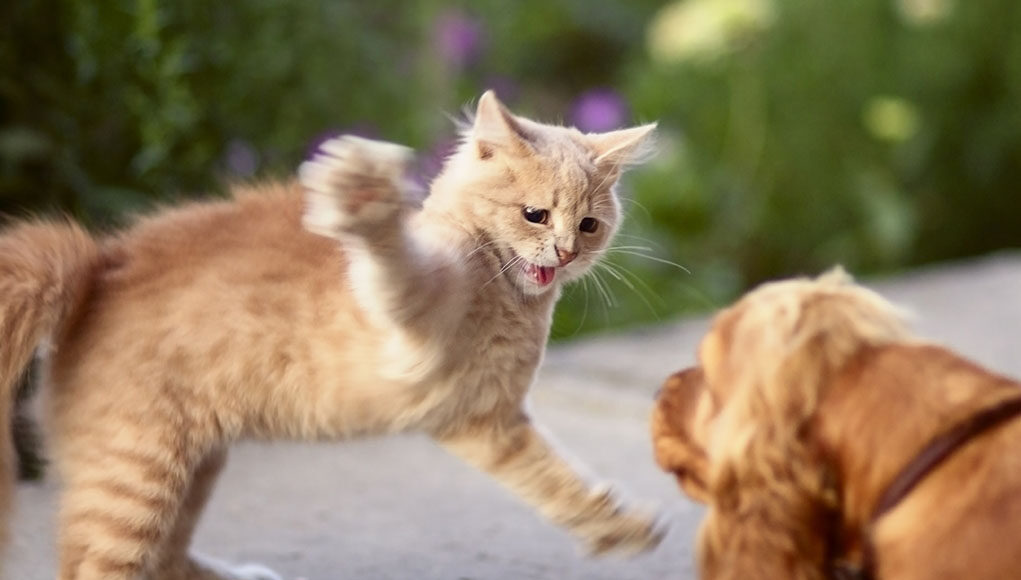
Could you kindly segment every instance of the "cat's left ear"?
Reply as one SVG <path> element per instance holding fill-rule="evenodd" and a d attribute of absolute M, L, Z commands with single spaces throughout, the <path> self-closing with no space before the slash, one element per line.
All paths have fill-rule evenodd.
<path fill-rule="evenodd" d="M 471 138 L 477 148 L 480 158 L 487 159 L 493 156 L 497 152 L 502 152 L 514 155 L 525 155 L 532 151 L 530 144 L 530 136 L 527 130 L 520 120 L 508 111 L 506 107 L 499 101 L 492 90 L 488 90 L 480 97 L 471 132 Z"/>
<path fill-rule="evenodd" d="M 586 135 L 594 155 L 594 161 L 597 167 L 607 173 L 619 172 L 625 167 L 643 162 L 653 152 L 654 134 L 658 123 L 651 123 L 645 125 L 604 133 Z"/>

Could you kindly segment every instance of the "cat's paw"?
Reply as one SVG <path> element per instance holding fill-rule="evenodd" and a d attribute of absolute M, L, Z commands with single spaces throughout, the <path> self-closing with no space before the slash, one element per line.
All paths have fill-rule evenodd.
<path fill-rule="evenodd" d="M 634 555 L 651 550 L 658 546 L 666 534 L 666 527 L 663 521 L 649 513 L 625 507 L 617 502 L 610 488 L 600 488 L 593 492 L 594 513 L 591 517 L 582 519 L 573 531 L 584 542 L 586 550 L 590 555 L 616 554 L 626 556 Z"/>
<path fill-rule="evenodd" d="M 333 237 L 345 233 L 366 234 L 393 221 L 402 211 L 406 202 L 402 184 L 407 167 L 413 157 L 411 149 L 399 145 L 351 136 L 343 136 L 325 142 L 314 157 L 299 167 L 299 179 L 305 190 L 306 203 L 303 224 L 306 229 L 317 234 Z"/>
<path fill-rule="evenodd" d="M 284 580 L 284 578 L 272 570 L 262 565 L 250 563 L 244 564 L 231 564 L 200 554 L 192 554 L 192 561 L 199 566 L 204 574 L 203 578 L 209 575 L 221 580 Z"/>

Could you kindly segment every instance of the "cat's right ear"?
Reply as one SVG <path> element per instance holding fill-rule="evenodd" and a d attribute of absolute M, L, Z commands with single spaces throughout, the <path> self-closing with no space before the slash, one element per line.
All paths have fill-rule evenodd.
<path fill-rule="evenodd" d="M 607 173 L 618 174 L 624 167 L 642 162 L 653 153 L 653 137 L 658 123 L 651 123 L 645 125 L 603 133 L 587 135 L 595 157 L 595 164 Z"/>
<path fill-rule="evenodd" d="M 517 156 L 527 154 L 532 151 L 528 131 L 516 117 L 508 111 L 504 105 L 499 101 L 493 91 L 489 90 L 480 97 L 471 131 L 471 140 L 478 154 L 480 159 L 488 159 L 498 152 L 506 153 Z"/>

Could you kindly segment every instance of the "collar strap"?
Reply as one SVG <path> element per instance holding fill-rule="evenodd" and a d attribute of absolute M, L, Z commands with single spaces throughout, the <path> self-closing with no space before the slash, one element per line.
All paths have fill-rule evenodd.
<path fill-rule="evenodd" d="M 1016 398 L 984 410 L 968 418 L 934 438 L 911 462 L 904 467 L 885 491 L 873 512 L 872 521 L 876 521 L 894 507 L 934 469 L 956 450 L 974 437 L 1016 416 L 1021 414 L 1021 398 Z"/>
<path fill-rule="evenodd" d="M 954 452 L 973 438 L 1021 414 L 1021 398 L 1015 398 L 1004 402 L 975 414 L 937 436 L 909 463 L 902 469 L 883 493 L 872 515 L 872 524 L 892 509 L 932 471 Z M 874 579 L 877 557 L 870 533 L 866 530 L 863 534 L 863 550 L 861 566 L 857 566 L 843 562 L 834 564 L 831 568 L 830 576 L 838 579 L 869 580 Z"/>

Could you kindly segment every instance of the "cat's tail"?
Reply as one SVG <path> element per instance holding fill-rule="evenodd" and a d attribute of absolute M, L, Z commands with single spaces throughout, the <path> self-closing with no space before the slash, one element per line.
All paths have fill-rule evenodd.
<path fill-rule="evenodd" d="M 77 310 L 87 296 L 101 254 L 97 242 L 78 225 L 68 222 L 30 222 L 13 226 L 0 233 L 0 549 L 6 543 L 8 514 L 11 506 L 17 464 L 13 449 L 11 432 L 12 410 L 20 378 L 30 363 L 38 345 L 60 330 L 62 322 Z"/>

